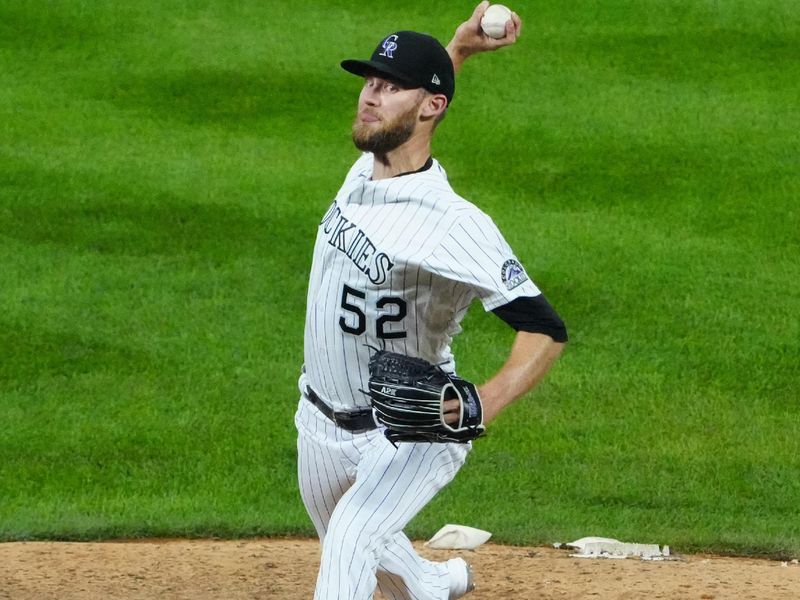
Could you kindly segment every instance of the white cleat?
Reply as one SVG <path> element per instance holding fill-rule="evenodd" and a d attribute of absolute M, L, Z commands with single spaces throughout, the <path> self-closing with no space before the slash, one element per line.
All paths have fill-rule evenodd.
<path fill-rule="evenodd" d="M 467 588 L 465 594 L 472 592 L 475 588 L 473 570 L 470 564 L 466 562 L 467 566 Z"/>
<path fill-rule="evenodd" d="M 448 568 L 451 576 L 451 584 L 449 598 L 451 600 L 455 600 L 462 597 L 475 589 L 473 571 L 471 565 L 462 558 L 458 557 L 447 561 Z"/>

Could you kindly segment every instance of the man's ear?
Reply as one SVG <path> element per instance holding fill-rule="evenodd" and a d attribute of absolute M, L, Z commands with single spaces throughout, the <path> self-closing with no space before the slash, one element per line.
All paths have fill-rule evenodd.
<path fill-rule="evenodd" d="M 442 94 L 428 94 L 421 107 L 420 116 L 426 119 L 429 118 L 433 118 L 437 117 L 445 111 L 447 107 L 447 98 Z"/>

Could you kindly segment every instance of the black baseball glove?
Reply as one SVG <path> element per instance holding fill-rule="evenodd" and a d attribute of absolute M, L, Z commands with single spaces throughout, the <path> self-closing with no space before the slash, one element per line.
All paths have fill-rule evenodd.
<path fill-rule="evenodd" d="M 386 427 L 385 435 L 392 442 L 449 442 L 466 443 L 484 434 L 482 405 L 475 385 L 465 380 L 446 373 L 441 368 L 422 359 L 386 351 L 377 351 L 371 358 L 369 365 L 370 378 L 368 387 L 375 418 Z M 461 408 L 458 422 L 451 426 L 444 421 L 444 401 L 460 399 Z"/>

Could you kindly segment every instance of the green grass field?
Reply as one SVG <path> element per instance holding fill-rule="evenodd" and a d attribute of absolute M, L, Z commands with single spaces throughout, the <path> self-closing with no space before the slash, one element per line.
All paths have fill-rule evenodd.
<path fill-rule="evenodd" d="M 109 537 L 303 535 L 313 532 L 296 490 L 293 414 L 296 405 L 307 275 L 316 225 L 355 156 L 348 133 L 360 83 L 337 66 L 342 58 L 367 56 L 384 33 L 405 28 L 427 31 L 445 41 L 474 4 L 446 3 L 434 13 L 427 3 L 177 1 L 5 0 L 0 12 L 0 539 L 96 539 Z M 594 534 L 694 550 L 800 557 L 800 78 L 800 9 L 794 0 L 601 0 L 519 2 L 514 6 L 526 23 L 517 46 L 466 63 L 452 109 L 436 136 L 435 151 L 456 190 L 488 211 L 569 326 L 572 342 L 543 385 L 500 415 L 453 484 L 415 519 L 409 533 L 424 539 L 448 521 L 488 529 L 498 542 L 546 544 Z M 503 363 L 513 332 L 475 305 L 455 346 L 462 376 L 482 381 Z"/>

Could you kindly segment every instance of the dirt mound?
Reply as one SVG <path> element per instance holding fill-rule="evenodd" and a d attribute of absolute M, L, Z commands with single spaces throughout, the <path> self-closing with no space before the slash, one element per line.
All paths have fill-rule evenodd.
<path fill-rule="evenodd" d="M 0 544 L 0 600 L 184 599 L 255 599 L 306 600 L 312 597 L 318 563 L 318 541 L 312 540 L 261 539 L 236 541 L 193 540 L 89 543 L 61 543 L 39 542 Z M 776 600 L 800 598 L 800 564 L 775 561 L 694 555 L 673 561 L 651 562 L 634 559 L 572 559 L 567 551 L 544 548 L 509 547 L 487 544 L 471 552 L 460 553 L 475 566 L 477 589 L 470 599 L 596 599 L 600 600 L 667 599 L 717 600 L 728 599 Z M 437 561 L 457 555 L 450 551 L 432 551 L 419 545 L 422 554 Z"/>

